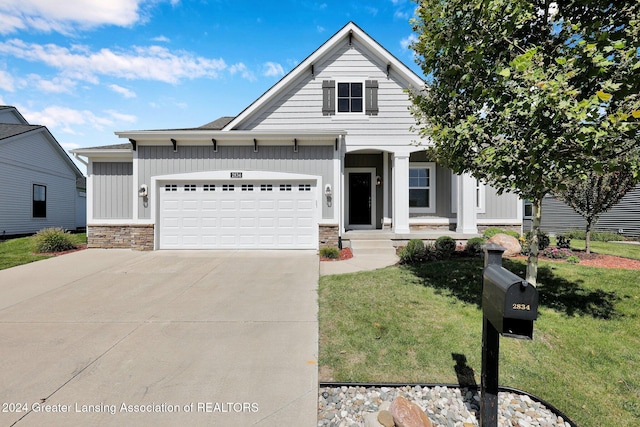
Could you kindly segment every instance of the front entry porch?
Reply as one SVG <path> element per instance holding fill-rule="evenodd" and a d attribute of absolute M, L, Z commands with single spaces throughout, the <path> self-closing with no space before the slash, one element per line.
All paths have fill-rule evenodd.
<path fill-rule="evenodd" d="M 397 233 L 388 229 L 383 230 L 352 230 L 342 233 L 341 239 L 343 247 L 351 247 L 353 241 L 391 241 L 394 247 L 405 246 L 408 241 L 412 239 L 420 239 L 426 242 L 434 242 L 438 237 L 445 236 L 451 237 L 460 244 L 465 244 L 470 238 L 481 237 L 481 234 L 473 233 L 461 233 L 453 231 L 441 230 L 418 230 L 407 233 Z"/>

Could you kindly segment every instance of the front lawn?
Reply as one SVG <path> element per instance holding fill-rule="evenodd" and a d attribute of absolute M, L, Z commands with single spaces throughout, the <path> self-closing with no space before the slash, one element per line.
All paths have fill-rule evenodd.
<path fill-rule="evenodd" d="M 477 258 L 426 263 L 419 266 L 390 267 L 376 271 L 321 277 L 319 290 L 320 352 L 321 380 L 356 382 L 458 383 L 462 381 L 480 383 L 481 335 L 482 314 L 480 305 L 482 263 Z M 551 402 L 582 427 L 611 426 L 636 426 L 640 415 L 640 273 L 632 270 L 610 270 L 563 263 L 542 262 L 539 275 L 540 311 L 534 329 L 534 341 L 501 338 L 500 384 L 525 390 Z M 520 276 L 524 275 L 525 263 L 517 260 L 506 260 L 504 266 Z"/>
<path fill-rule="evenodd" d="M 34 253 L 34 245 L 31 237 L 25 237 L 21 238 L 17 238 L 4 241 L 0 241 L 0 270 L 52 257 L 50 255 L 38 254 Z M 72 237 L 76 245 L 86 244 L 86 233 L 80 233 L 78 234 L 73 234 Z"/>

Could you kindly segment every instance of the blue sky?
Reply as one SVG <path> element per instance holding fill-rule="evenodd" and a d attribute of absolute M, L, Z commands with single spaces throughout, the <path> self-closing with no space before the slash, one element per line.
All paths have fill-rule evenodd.
<path fill-rule="evenodd" d="M 58 2 L 49 0 L 1 0 L 0 5 L 0 105 L 15 105 L 31 124 L 46 125 L 65 149 L 123 143 L 114 135 L 114 131 L 196 127 L 226 115 L 237 115 L 347 23 L 352 20 L 399 59 L 422 76 L 407 46 L 413 36 L 409 21 L 417 4 L 409 0 L 254 0 L 67 0 Z"/>

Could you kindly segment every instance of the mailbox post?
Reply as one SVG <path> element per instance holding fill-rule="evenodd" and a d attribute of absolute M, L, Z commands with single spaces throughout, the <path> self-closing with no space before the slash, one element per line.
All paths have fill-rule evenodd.
<path fill-rule="evenodd" d="M 523 339 L 533 339 L 533 321 L 537 318 L 538 300 L 538 294 L 536 288 L 516 275 L 502 267 L 502 255 L 505 250 L 502 246 L 494 244 L 486 244 L 485 249 L 482 298 L 483 320 L 480 415 L 480 427 L 497 427 L 499 372 L 499 334 L 509 337 Z"/>

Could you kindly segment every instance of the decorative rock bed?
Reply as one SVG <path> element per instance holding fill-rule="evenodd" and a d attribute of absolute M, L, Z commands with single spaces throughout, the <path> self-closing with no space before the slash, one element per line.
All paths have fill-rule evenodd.
<path fill-rule="evenodd" d="M 480 406 L 480 398 L 477 391 L 470 389 L 462 389 L 451 386 L 437 386 L 429 387 L 420 385 L 395 387 L 354 385 L 330 386 L 320 384 L 318 405 L 318 427 L 372 427 L 389 426 L 380 422 L 378 416 L 381 411 L 388 411 L 393 401 L 400 396 L 415 404 L 426 413 L 433 426 L 460 427 L 479 426 Z M 549 405 L 514 390 L 499 392 L 498 426 L 518 427 L 575 427 L 575 424 Z M 422 426 L 428 424 L 412 424 Z M 396 420 L 395 426 L 400 427 Z"/>

